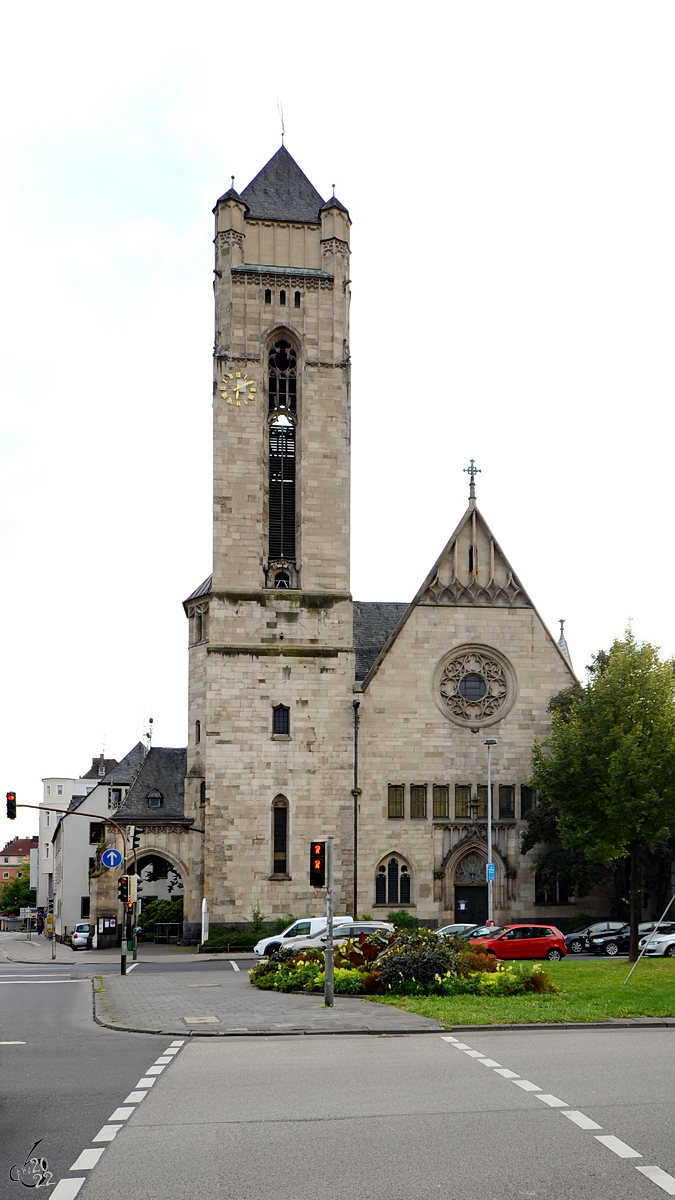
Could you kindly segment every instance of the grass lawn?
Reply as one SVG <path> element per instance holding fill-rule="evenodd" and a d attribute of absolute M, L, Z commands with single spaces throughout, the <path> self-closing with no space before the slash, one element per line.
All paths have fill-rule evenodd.
<path fill-rule="evenodd" d="M 534 995 L 494 998 L 465 995 L 453 997 L 376 997 L 372 998 L 417 1014 L 440 1020 L 448 1025 L 550 1022 L 582 1022 L 641 1016 L 675 1017 L 675 959 L 642 960 L 625 986 L 623 982 L 631 967 L 627 960 L 585 959 L 544 964 L 544 969 L 561 989 L 558 995 Z"/>

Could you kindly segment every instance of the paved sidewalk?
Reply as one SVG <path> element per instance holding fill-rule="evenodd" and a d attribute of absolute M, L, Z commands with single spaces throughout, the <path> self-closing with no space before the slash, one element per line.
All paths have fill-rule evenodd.
<path fill-rule="evenodd" d="M 174 972 L 167 974 L 133 972 L 126 976 L 101 975 L 94 980 L 95 1020 L 111 1028 L 137 1032 L 152 1032 L 170 1035 L 228 1036 L 260 1034 L 372 1033 L 396 1033 L 445 1032 L 445 1026 L 438 1022 L 388 1006 L 350 997 L 336 997 L 334 1009 L 324 1009 L 322 996 L 288 994 L 258 990 L 251 985 L 245 970 L 224 969 L 202 970 L 197 978 L 193 972 Z"/>
<path fill-rule="evenodd" d="M 0 936 L 0 962 L 5 961 L 39 964 L 52 961 L 52 943 L 43 935 L 33 934 L 29 941 L 25 933 L 3 932 Z M 140 943 L 138 949 L 138 962 L 211 961 L 226 960 L 252 957 L 252 952 L 222 953 L 212 955 L 198 954 L 194 946 L 171 947 L 152 943 Z M 56 961 L 60 963 L 94 965 L 114 962 L 119 963 L 121 953 L 120 948 L 87 951 L 83 950 L 73 951 L 71 947 L 56 941 Z"/>

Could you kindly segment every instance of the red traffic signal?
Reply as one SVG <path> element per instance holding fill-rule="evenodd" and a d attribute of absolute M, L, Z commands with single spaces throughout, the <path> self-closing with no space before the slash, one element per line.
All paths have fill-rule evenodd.
<path fill-rule="evenodd" d="M 325 887 L 326 875 L 326 842 L 311 842 L 310 849 L 310 886 L 321 888 Z"/>
<path fill-rule="evenodd" d="M 11 820 L 15 820 L 17 815 L 16 792 L 9 792 L 6 794 L 7 808 L 7 818 Z"/>
<path fill-rule="evenodd" d="M 126 904 L 128 903 L 129 888 L 128 877 L 123 875 L 118 881 L 118 898 L 121 903 Z"/>

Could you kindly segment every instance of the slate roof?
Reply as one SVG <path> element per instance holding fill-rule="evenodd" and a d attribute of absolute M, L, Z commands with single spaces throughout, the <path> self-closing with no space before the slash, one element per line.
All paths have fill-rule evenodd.
<path fill-rule="evenodd" d="M 283 145 L 242 192 L 241 199 L 249 207 L 248 217 L 275 220 L 319 223 L 319 210 L 324 206 L 324 200 Z"/>
<path fill-rule="evenodd" d="M 111 759 L 105 759 L 103 755 L 92 759 L 92 765 L 88 772 L 80 777 L 86 779 L 94 779 L 99 780 L 113 768 L 117 765 L 117 760 Z M 99 772 L 99 768 L 103 765 L 103 776 Z"/>
<path fill-rule="evenodd" d="M 131 784 L 143 761 L 146 753 L 143 743 L 139 741 L 120 762 L 116 764 L 100 782 L 109 785 L 123 785 L 127 786 Z"/>
<path fill-rule="evenodd" d="M 365 677 L 389 638 L 410 605 L 404 602 L 361 602 L 355 601 L 353 605 L 353 623 L 356 666 L 356 679 L 360 681 Z"/>
<path fill-rule="evenodd" d="M 195 589 L 186 599 L 182 604 L 186 604 L 190 601 L 209 594 L 211 590 L 213 576 L 209 575 L 206 580 Z"/>
<path fill-rule="evenodd" d="M 187 766 L 187 752 L 185 748 L 155 747 L 148 752 L 137 777 L 115 817 L 120 825 L 135 819 L 145 824 L 152 820 L 160 822 L 184 818 L 184 782 Z M 148 793 L 159 791 L 162 796 L 162 807 L 149 807 L 147 801 Z"/>

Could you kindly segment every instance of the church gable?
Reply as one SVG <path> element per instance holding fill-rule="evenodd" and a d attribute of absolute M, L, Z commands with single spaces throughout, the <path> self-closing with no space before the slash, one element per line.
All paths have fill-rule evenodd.
<path fill-rule="evenodd" d="M 473 501 L 424 584 L 417 598 L 418 604 L 494 607 L 533 607 L 532 602 Z"/>

